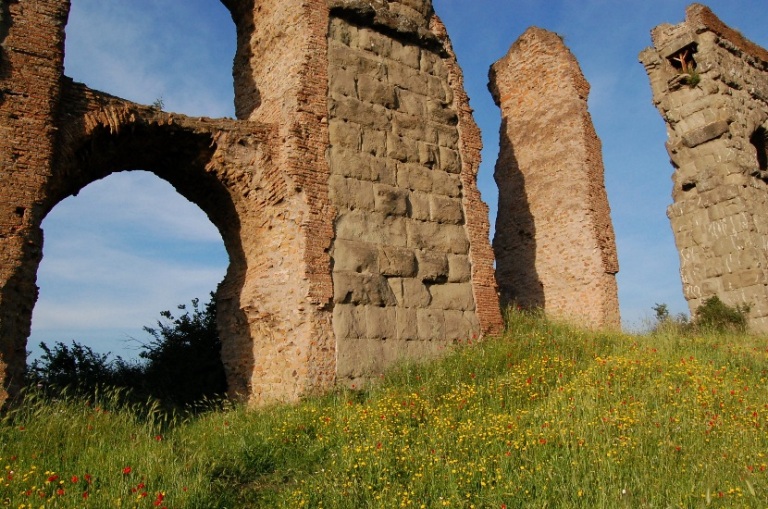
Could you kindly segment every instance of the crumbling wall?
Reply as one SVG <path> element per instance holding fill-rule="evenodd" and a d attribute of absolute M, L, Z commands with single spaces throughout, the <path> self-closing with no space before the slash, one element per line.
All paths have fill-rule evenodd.
<path fill-rule="evenodd" d="M 730 305 L 747 304 L 751 306 L 749 321 L 754 330 L 768 331 L 768 198 L 766 136 L 768 129 L 768 51 L 752 43 L 725 25 L 705 5 L 693 4 L 686 10 L 686 21 L 678 25 L 661 25 L 652 31 L 653 46 L 639 55 L 650 79 L 654 102 L 667 126 L 667 149 L 674 169 L 672 198 L 674 202 L 667 210 L 679 252 L 684 295 L 693 314 L 703 300 L 716 295 Z"/>
<path fill-rule="evenodd" d="M 615 240 L 604 182 L 601 144 L 595 132 L 587 107 L 589 86 L 575 59 L 558 35 L 532 26 L 513 44 L 506 56 L 491 66 L 489 87 L 502 114 L 500 153 L 495 172 L 495 179 L 499 188 L 499 203 L 493 247 L 496 257 L 497 278 L 503 301 L 527 307 L 542 307 L 548 314 L 595 327 L 618 326 L 620 322 L 616 278 L 618 267 Z"/>
<path fill-rule="evenodd" d="M 339 378 L 353 385 L 377 375 L 396 358 L 433 356 L 451 341 L 499 331 L 501 323 L 489 243 L 487 212 L 475 185 L 480 146 L 459 71 L 444 30 L 427 0 L 378 1 L 274 0 L 224 0 L 237 28 L 238 46 L 233 73 L 237 120 L 190 118 L 125 101 L 63 77 L 63 43 L 69 0 L 41 0 L 31 3 L 0 3 L 0 36 L 7 32 L 0 56 L 0 276 L 0 375 L 3 389 L 17 392 L 23 380 L 25 349 L 36 294 L 35 277 L 42 254 L 41 220 L 58 202 L 113 172 L 143 168 L 170 182 L 180 194 L 200 206 L 221 233 L 231 263 L 216 296 L 218 325 L 230 394 L 256 404 L 287 401 L 330 388 Z"/>
<path fill-rule="evenodd" d="M 494 291 L 493 286 L 472 285 L 473 264 L 481 270 L 492 271 L 491 258 L 472 257 L 462 180 L 463 167 L 458 110 L 461 106 L 452 90 L 452 76 L 445 41 L 427 30 L 432 7 L 427 2 L 391 3 L 370 14 L 373 22 L 366 25 L 365 11 L 342 1 L 332 14 L 329 42 L 330 82 L 329 95 L 331 198 L 338 211 L 335 221 L 336 236 L 332 250 L 334 289 L 334 328 L 337 338 L 338 376 L 356 386 L 398 359 L 432 357 L 456 340 L 465 340 L 499 328 L 501 321 L 480 324 L 474 292 Z"/>

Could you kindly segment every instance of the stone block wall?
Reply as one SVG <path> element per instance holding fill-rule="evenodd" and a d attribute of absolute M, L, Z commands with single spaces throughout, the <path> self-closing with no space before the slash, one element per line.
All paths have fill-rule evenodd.
<path fill-rule="evenodd" d="M 474 295 L 494 292 L 493 285 L 472 285 L 473 263 L 481 270 L 492 271 L 492 257 L 471 256 L 465 202 L 459 113 L 445 43 L 424 30 L 424 10 L 402 5 L 380 23 L 360 25 L 361 13 L 338 8 L 330 21 L 329 46 L 330 197 L 337 210 L 333 248 L 334 309 L 333 320 L 338 355 L 337 375 L 351 385 L 359 385 L 399 359 L 433 357 L 454 341 L 475 338 L 500 328 L 499 314 L 481 324 Z M 393 32 L 385 21 L 410 14 L 413 21 L 413 32 Z"/>
<path fill-rule="evenodd" d="M 705 299 L 716 295 L 729 305 L 747 304 L 751 306 L 749 321 L 754 330 L 768 332 L 768 140 L 768 52 L 724 24 L 705 5 L 693 4 L 686 10 L 686 21 L 678 25 L 661 25 L 652 31 L 653 46 L 639 55 L 650 79 L 654 103 L 666 123 L 668 138 L 666 146 L 674 169 L 672 194 L 673 202 L 667 210 L 679 252 L 683 290 L 692 314 Z"/>
<path fill-rule="evenodd" d="M 605 188 L 601 146 L 587 108 L 589 86 L 575 58 L 557 34 L 532 26 L 513 44 L 506 56 L 491 66 L 489 87 L 502 114 L 500 153 L 494 175 L 499 189 L 499 205 L 493 246 L 496 256 L 497 277 L 503 301 L 527 307 L 542 308 L 549 315 L 594 327 L 618 327 L 620 323 L 616 278 L 618 267 L 615 240 Z"/>

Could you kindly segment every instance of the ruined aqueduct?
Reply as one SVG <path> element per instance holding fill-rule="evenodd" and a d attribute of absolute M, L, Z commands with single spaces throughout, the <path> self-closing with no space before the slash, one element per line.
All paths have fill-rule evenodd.
<path fill-rule="evenodd" d="M 60 201 L 114 171 L 149 169 L 202 209 L 221 233 L 231 263 L 216 296 L 224 364 L 230 393 L 254 404 L 289 400 L 342 383 L 364 383 L 397 359 L 433 357 L 456 340 L 500 332 L 502 326 L 499 299 L 543 308 L 548 312 L 595 326 L 619 325 L 615 244 L 604 187 L 600 146 L 585 107 L 589 88 L 575 60 L 557 35 L 530 29 L 491 70 L 491 89 L 502 111 L 501 151 L 495 174 L 502 194 L 493 251 L 489 242 L 488 210 L 475 186 L 482 145 L 450 41 L 429 0 L 222 0 L 236 24 L 238 43 L 233 70 L 237 119 L 192 118 L 125 101 L 63 76 L 64 36 L 70 0 L 0 0 L 0 373 L 3 389 L 13 394 L 23 382 L 26 343 L 37 293 L 36 272 L 42 256 L 42 220 Z M 706 186 L 703 177 L 691 188 L 687 162 L 709 156 L 693 154 L 705 132 L 723 136 L 723 122 L 748 138 L 765 120 L 764 89 L 744 84 L 745 93 L 764 102 L 762 112 L 741 123 L 727 119 L 686 120 L 712 106 L 676 113 L 687 125 L 679 145 L 670 145 L 683 193 L 742 193 L 741 181 L 730 192 Z M 692 89 L 661 90 L 677 72 L 668 57 L 683 47 L 695 48 L 697 68 L 703 68 L 707 47 L 721 48 L 712 62 L 748 53 L 764 69 L 766 60 L 750 46 L 724 45 L 724 29 L 711 36 L 697 28 L 657 30 L 654 40 L 684 33 L 687 42 L 671 52 L 644 55 L 656 94 L 706 94 Z M 751 205 L 765 198 L 763 174 L 751 177 Z M 547 132 L 569 130 L 570 146 L 548 145 Z M 702 210 L 701 201 L 673 205 L 682 216 Z M 558 172 L 568 172 L 568 202 L 558 190 Z M 523 130 L 537 130 L 543 135 L 533 144 L 515 136 Z M 659 100 L 666 113 L 680 107 L 678 99 Z M 564 207 L 571 211 L 566 222 L 547 212 Z M 542 102 L 561 105 L 548 113 L 536 108 Z M 729 201 L 722 218 L 736 215 Z M 563 259 L 580 271 L 562 271 Z M 696 164 L 696 175 L 715 173 Z M 520 88 L 521 77 L 531 80 L 528 88 Z M 766 80 L 755 71 L 749 79 Z"/>

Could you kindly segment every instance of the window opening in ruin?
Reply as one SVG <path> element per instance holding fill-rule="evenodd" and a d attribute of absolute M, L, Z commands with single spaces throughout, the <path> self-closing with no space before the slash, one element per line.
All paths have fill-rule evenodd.
<path fill-rule="evenodd" d="M 672 66 L 678 71 L 680 75 L 684 75 L 684 82 L 691 87 L 695 87 L 700 81 L 700 76 L 697 70 L 697 64 L 694 56 L 697 51 L 697 45 L 693 43 L 684 47 L 672 55 L 668 60 Z"/>
<path fill-rule="evenodd" d="M 177 306 L 198 298 L 204 304 L 225 274 L 229 261 L 220 233 L 200 208 L 179 195 L 167 182 L 147 171 L 124 171 L 95 182 L 58 204 L 44 220 L 44 256 L 38 271 L 39 298 L 35 307 L 28 347 L 34 359 L 41 354 L 38 345 L 42 340 L 51 347 L 57 342 L 69 343 L 73 340 L 98 352 L 111 352 L 126 359 L 137 358 L 139 344 L 131 339 L 147 342 L 151 339 L 142 327 L 156 325 L 162 311 L 169 310 L 178 317 Z"/>
<path fill-rule="evenodd" d="M 764 179 L 768 178 L 768 130 L 764 127 L 760 127 L 750 136 L 750 141 L 756 151 L 757 161 L 757 170 L 756 175 Z"/>
<path fill-rule="evenodd" d="M 236 29 L 229 12 L 219 0 L 186 0 L 178 2 L 158 2 L 154 0 L 133 0 L 126 2 L 91 0 L 73 0 L 66 30 L 65 67 L 66 75 L 95 89 L 142 104 L 151 105 L 161 97 L 164 110 L 193 116 L 234 117 L 234 90 L 232 74 L 232 64 L 236 49 Z"/>

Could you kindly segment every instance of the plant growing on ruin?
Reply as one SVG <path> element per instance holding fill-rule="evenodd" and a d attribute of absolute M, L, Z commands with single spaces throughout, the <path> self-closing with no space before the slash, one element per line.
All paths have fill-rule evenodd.
<path fill-rule="evenodd" d="M 679 63 L 681 74 L 685 74 L 687 75 L 684 79 L 685 83 L 692 88 L 696 87 L 701 82 L 701 77 L 697 70 L 695 61 L 690 53 L 690 49 L 684 49 L 676 56 L 671 59 Z"/>

